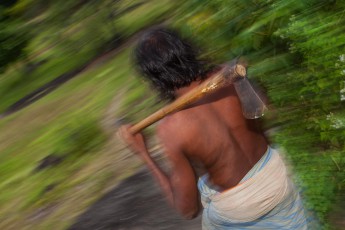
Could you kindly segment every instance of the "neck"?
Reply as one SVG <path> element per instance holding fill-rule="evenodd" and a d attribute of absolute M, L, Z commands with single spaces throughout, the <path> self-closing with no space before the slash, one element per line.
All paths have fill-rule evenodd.
<path fill-rule="evenodd" d="M 180 88 L 176 90 L 175 91 L 176 98 L 178 98 L 185 94 L 197 86 L 202 82 L 200 81 L 195 81 L 193 82 L 188 86 Z"/>
<path fill-rule="evenodd" d="M 176 90 L 175 91 L 176 98 L 178 98 L 185 94 L 185 93 L 189 92 L 189 91 L 202 83 L 202 81 L 198 80 L 197 81 L 193 81 L 189 86 L 183 87 Z M 208 72 L 206 79 L 210 77 L 215 73 L 219 71 L 220 69 L 219 67 L 215 67 L 213 70 Z"/>

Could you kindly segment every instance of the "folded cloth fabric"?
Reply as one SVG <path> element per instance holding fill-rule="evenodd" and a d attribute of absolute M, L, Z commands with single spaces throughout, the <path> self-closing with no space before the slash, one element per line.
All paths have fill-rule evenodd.
<path fill-rule="evenodd" d="M 307 229 L 307 222 L 301 198 L 297 190 L 287 175 L 287 169 L 281 157 L 277 151 L 269 147 L 264 155 L 245 176 L 238 185 L 225 191 L 219 192 L 213 186 L 209 184 L 207 174 L 200 178 L 198 182 L 198 188 L 201 195 L 201 200 L 204 208 L 203 215 L 203 230 L 242 229 L 298 229 L 300 230 Z"/>

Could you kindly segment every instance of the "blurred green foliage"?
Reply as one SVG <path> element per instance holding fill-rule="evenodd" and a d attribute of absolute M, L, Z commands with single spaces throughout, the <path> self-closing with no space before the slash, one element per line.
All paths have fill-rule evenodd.
<path fill-rule="evenodd" d="M 128 39 L 145 27 L 158 23 L 168 17 L 172 4 L 168 0 L 138 1 L 63 1 L 19 0 L 12 4 L 6 5 L 6 13 L 13 23 L 17 20 L 22 23 L 9 25 L 11 31 L 23 30 L 29 39 L 24 48 L 24 58 L 13 61 L 0 76 L 0 111 L 2 112 L 16 101 L 59 76 L 92 62 L 88 69 L 78 74 L 76 78 L 61 86 L 56 90 L 28 107 L 10 116 L 0 119 L 0 190 L 0 229 L 65 229 L 71 224 L 76 216 L 122 179 L 132 174 L 139 165 L 137 159 L 122 149 L 114 134 L 116 130 L 115 119 L 124 114 L 124 104 L 132 106 L 138 103 L 136 99 L 150 96 L 145 88 L 133 86 L 143 86 L 133 77 L 135 73 L 130 62 L 130 52 L 132 44 Z M 140 117 L 141 110 L 135 106 L 130 117 Z M 123 94 L 128 88 L 132 89 L 127 98 Z M 122 92 L 120 99 L 116 96 Z"/>
<path fill-rule="evenodd" d="M 345 190 L 345 112 L 344 108 L 345 43 L 344 31 L 345 15 L 345 5 L 343 1 L 332 1 L 310 0 L 306 1 L 290 0 L 280 0 L 234 1 L 217 0 L 213 1 L 187 1 L 180 12 L 180 20 L 176 21 L 175 26 L 182 29 L 184 33 L 198 40 L 199 44 L 206 48 L 203 57 L 213 60 L 220 63 L 242 55 L 249 59 L 249 76 L 253 77 L 264 86 L 277 114 L 273 126 L 280 126 L 279 132 L 275 135 L 275 139 L 281 146 L 287 150 L 288 156 L 292 162 L 301 186 L 307 199 L 306 203 L 307 207 L 315 211 L 325 229 L 331 228 L 328 220 L 334 203 Z"/>
<path fill-rule="evenodd" d="M 89 117 L 86 119 L 80 119 L 70 120 L 69 123 L 59 126 L 53 135 L 53 136 L 60 137 L 52 141 L 56 143 L 55 151 L 58 155 L 69 158 L 76 159 L 81 157 L 91 151 L 95 151 L 101 146 L 103 146 L 106 140 L 106 136 L 98 123 L 97 119 L 92 119 Z"/>
<path fill-rule="evenodd" d="M 111 0 L 93 1 L 82 0 L 66 2 L 61 0 L 57 1 L 25 0 L 18 0 L 17 3 L 6 9 L 6 13 L 13 18 L 10 22 L 22 21 L 12 25 L 8 24 L 8 28 L 16 32 L 21 39 L 27 37 L 29 42 L 24 44 L 24 51 L 27 55 L 24 59 L 9 67 L 7 71 L 0 75 L 1 82 L 0 89 L 0 111 L 2 112 L 16 101 L 62 74 L 67 73 L 90 62 L 122 44 L 127 39 L 144 27 L 154 22 L 159 22 L 168 16 L 167 12 L 171 6 L 164 1 L 151 1 L 147 2 L 137 1 L 115 1 Z"/>
<path fill-rule="evenodd" d="M 7 8 L 0 5 L 0 73 L 4 72 L 7 66 L 21 58 L 25 55 L 24 49 L 28 43 L 29 37 L 27 34 L 28 31 L 21 27 L 21 20 L 16 18 L 12 18 L 6 13 Z"/>

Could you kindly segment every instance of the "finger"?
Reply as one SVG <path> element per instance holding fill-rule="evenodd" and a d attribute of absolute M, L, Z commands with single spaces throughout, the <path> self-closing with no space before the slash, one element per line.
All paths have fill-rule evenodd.
<path fill-rule="evenodd" d="M 129 132 L 128 133 L 128 129 L 127 126 L 123 126 L 121 130 L 121 135 L 123 139 L 127 142 L 129 142 L 132 137 L 131 136 Z"/>
<path fill-rule="evenodd" d="M 128 144 L 126 138 L 124 134 L 124 127 L 120 127 L 116 134 L 118 138 L 118 139 L 123 145 L 128 146 Z"/>
<path fill-rule="evenodd" d="M 124 125 L 120 127 L 117 133 L 117 135 L 120 141 L 127 147 L 129 147 L 133 142 L 134 137 L 133 136 L 130 132 L 129 130 L 131 126 L 132 125 Z"/>

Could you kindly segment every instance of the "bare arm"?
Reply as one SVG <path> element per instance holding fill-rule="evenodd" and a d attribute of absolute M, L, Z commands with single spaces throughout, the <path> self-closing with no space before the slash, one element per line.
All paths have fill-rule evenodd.
<path fill-rule="evenodd" d="M 194 172 L 188 160 L 172 141 L 172 138 L 161 132 L 158 133 L 164 147 L 165 153 L 172 167 L 171 174 L 167 175 L 163 172 L 149 154 L 145 144 L 143 136 L 141 134 L 131 135 L 129 132 L 129 126 L 125 126 L 120 129 L 120 134 L 132 150 L 142 158 L 161 187 L 169 203 L 187 219 L 191 219 L 197 216 L 199 209 L 198 194 Z"/>

